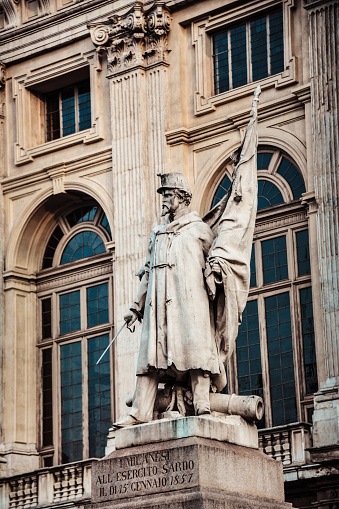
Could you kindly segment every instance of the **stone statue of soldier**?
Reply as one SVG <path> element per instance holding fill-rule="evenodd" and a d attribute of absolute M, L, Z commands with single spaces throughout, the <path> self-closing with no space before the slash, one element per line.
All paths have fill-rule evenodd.
<path fill-rule="evenodd" d="M 167 216 L 163 223 L 152 230 L 149 240 L 145 265 L 139 275 L 141 279 L 137 295 L 124 319 L 130 327 L 136 320 L 143 321 L 137 371 L 136 387 L 129 414 L 113 426 L 119 428 L 152 421 L 159 381 L 190 385 L 195 415 L 210 414 L 210 390 L 219 392 L 226 386 L 225 364 L 233 350 L 242 313 L 247 301 L 250 277 L 250 260 L 257 202 L 256 150 L 257 144 L 257 103 L 261 89 L 257 89 L 252 106 L 251 119 L 242 144 L 236 156 L 232 187 L 223 200 L 202 219 L 188 208 L 192 195 L 189 185 L 181 173 L 162 174 L 158 193 L 162 194 L 162 216 Z"/>

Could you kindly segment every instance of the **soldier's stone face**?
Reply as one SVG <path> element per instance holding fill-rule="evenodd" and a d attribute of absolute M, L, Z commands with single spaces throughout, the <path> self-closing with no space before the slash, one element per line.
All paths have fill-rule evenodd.
<path fill-rule="evenodd" d="M 170 213 L 175 213 L 180 205 L 180 201 L 174 190 L 166 190 L 162 192 L 162 211 L 161 215 L 164 216 Z"/>

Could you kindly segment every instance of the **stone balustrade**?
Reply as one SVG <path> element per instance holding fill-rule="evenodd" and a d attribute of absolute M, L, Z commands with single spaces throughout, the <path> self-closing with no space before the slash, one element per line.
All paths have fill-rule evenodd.
<path fill-rule="evenodd" d="M 37 507 L 46 507 L 62 505 L 68 502 L 72 502 L 74 506 L 82 504 L 85 499 L 90 499 L 91 495 L 91 467 L 92 461 L 86 461 L 55 467 L 45 468 L 33 473 L 23 475 L 4 480 L 0 480 L 0 506 L 4 509 L 29 509 Z"/>
<path fill-rule="evenodd" d="M 297 423 L 259 430 L 259 448 L 267 455 L 274 459 L 282 462 L 285 467 L 292 464 L 302 464 L 306 463 L 308 453 L 307 450 L 311 445 L 311 438 L 310 431 L 311 425 L 307 423 Z"/>
<path fill-rule="evenodd" d="M 91 499 L 91 469 L 92 459 L 66 465 L 41 469 L 35 472 L 2 480 L 0 478 L 0 505 L 2 509 L 29 509 L 37 507 L 55 507 L 70 503 L 75 507 L 82 505 L 85 499 Z M 308 453 L 306 449 L 311 446 L 310 424 L 304 423 L 298 423 L 267 429 L 259 430 L 259 448 L 270 457 L 282 462 L 284 468 L 293 465 L 301 465 L 306 463 Z"/>

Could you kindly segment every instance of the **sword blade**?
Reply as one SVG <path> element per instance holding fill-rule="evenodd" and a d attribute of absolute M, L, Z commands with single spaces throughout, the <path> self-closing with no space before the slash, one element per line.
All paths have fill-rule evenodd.
<path fill-rule="evenodd" d="M 105 354 L 109 349 L 115 340 L 121 332 L 123 329 L 127 324 L 127 322 L 125 322 L 121 327 L 117 333 L 111 341 L 110 343 L 100 357 L 96 363 L 96 365 L 99 364 L 99 363 Z"/>

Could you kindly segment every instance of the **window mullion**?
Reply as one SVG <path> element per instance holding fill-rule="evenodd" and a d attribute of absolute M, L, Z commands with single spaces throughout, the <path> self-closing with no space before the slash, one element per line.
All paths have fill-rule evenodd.
<path fill-rule="evenodd" d="M 53 361 L 55 368 L 55 372 L 53 369 L 53 378 L 56 382 L 55 384 L 56 390 L 54 391 L 55 395 L 55 405 L 53 405 L 53 410 L 56 409 L 56 420 L 57 426 L 54 426 L 53 435 L 54 440 L 55 438 L 55 452 L 56 464 L 62 464 L 62 443 L 61 420 L 62 412 L 61 389 L 61 357 L 60 352 L 61 344 L 54 344 Z"/>
<path fill-rule="evenodd" d="M 299 299 L 297 294 L 298 288 L 294 285 L 292 285 L 290 293 L 290 303 L 291 321 L 292 339 L 293 351 L 294 373 L 295 382 L 296 402 L 298 421 L 302 421 L 301 408 L 301 400 L 300 396 L 303 391 L 303 384 L 301 378 L 302 371 L 301 370 L 301 358 L 300 343 L 301 339 L 300 337 L 298 324 L 300 323 L 301 319 L 299 315 Z"/>
<path fill-rule="evenodd" d="M 62 94 L 63 93 L 59 92 L 59 115 L 60 133 L 60 137 L 63 137 L 63 127 L 62 110 Z"/>
<path fill-rule="evenodd" d="M 228 43 L 228 53 L 229 73 L 229 90 L 233 89 L 233 79 L 232 60 L 232 56 L 231 37 L 231 30 L 229 30 L 227 31 Z"/>
<path fill-rule="evenodd" d="M 79 101 L 78 86 L 74 87 L 74 99 L 75 117 L 75 132 L 79 132 Z"/>

